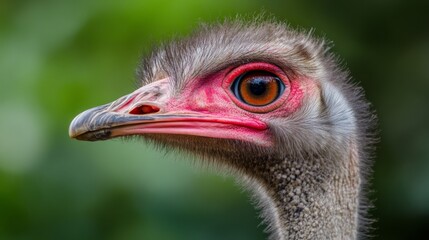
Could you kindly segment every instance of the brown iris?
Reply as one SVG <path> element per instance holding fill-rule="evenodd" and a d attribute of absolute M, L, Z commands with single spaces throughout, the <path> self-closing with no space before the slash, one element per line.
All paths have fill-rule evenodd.
<path fill-rule="evenodd" d="M 241 75 L 233 82 L 231 88 L 235 96 L 243 102 L 250 105 L 255 106 L 264 106 L 269 104 L 273 102 L 280 96 L 284 89 L 284 85 L 280 79 L 275 75 L 271 73 L 264 71 L 252 71 Z"/>

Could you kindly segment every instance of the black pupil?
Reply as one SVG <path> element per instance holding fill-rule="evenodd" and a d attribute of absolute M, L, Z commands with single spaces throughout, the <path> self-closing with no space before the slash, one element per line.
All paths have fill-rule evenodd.
<path fill-rule="evenodd" d="M 255 78 L 250 81 L 247 82 L 247 87 L 248 89 L 253 95 L 258 96 L 264 95 L 267 89 L 267 80 L 265 79 L 259 78 Z"/>

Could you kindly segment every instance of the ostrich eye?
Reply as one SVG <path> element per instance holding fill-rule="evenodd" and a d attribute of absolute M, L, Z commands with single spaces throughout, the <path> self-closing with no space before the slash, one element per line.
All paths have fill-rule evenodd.
<path fill-rule="evenodd" d="M 280 78 L 273 74 L 269 72 L 263 71 L 251 71 L 241 75 L 235 79 L 231 87 L 232 91 L 237 98 L 244 103 L 254 106 L 265 106 L 273 102 L 280 97 L 283 92 L 285 87 Z"/>

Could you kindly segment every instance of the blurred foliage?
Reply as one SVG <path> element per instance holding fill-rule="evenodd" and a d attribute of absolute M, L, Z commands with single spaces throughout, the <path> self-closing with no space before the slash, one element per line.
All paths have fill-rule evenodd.
<path fill-rule="evenodd" d="M 429 93 L 429 1 L 378 0 L 374 1 L 258 1 L 254 0 L 160 1 L 128 0 L 121 1 L 49 0 L 0 0 L 0 239 L 236 239 L 266 239 L 263 229 L 246 193 L 240 190 L 230 178 L 221 178 L 212 173 L 191 167 L 188 161 L 170 154 L 166 156 L 139 142 L 114 141 L 90 143 L 69 140 L 67 132 L 69 123 L 75 115 L 86 108 L 107 102 L 135 88 L 134 69 L 140 56 L 161 40 L 188 33 L 201 21 L 214 21 L 240 14 L 252 14 L 264 11 L 295 26 L 315 29 L 318 35 L 327 37 L 335 43 L 333 51 L 340 55 L 356 80 L 362 84 L 379 117 L 381 138 L 375 162 L 371 198 L 376 200 L 372 214 L 377 221 L 372 232 L 374 239 L 424 239 L 428 232 L 429 212 Z"/>

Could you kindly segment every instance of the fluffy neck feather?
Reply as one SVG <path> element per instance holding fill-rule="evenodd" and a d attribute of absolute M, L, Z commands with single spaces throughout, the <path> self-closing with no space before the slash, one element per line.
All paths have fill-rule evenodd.
<path fill-rule="evenodd" d="M 263 209 L 263 215 L 269 226 L 269 230 L 272 234 L 270 239 L 357 239 L 358 216 L 360 176 L 356 151 L 350 150 L 347 156 L 320 156 L 308 155 L 298 159 L 289 158 L 281 160 L 260 159 L 251 166 L 259 165 L 258 170 L 252 169 L 251 178 L 246 177 L 246 181 L 257 194 Z M 336 157 L 340 159 L 328 159 L 328 158 Z"/>

